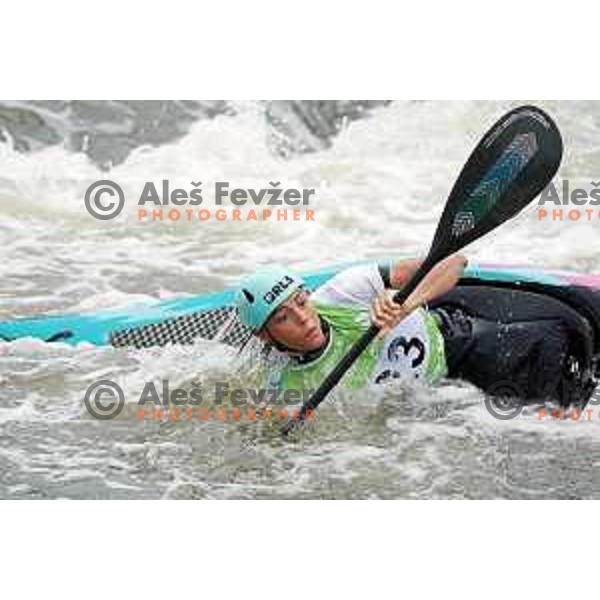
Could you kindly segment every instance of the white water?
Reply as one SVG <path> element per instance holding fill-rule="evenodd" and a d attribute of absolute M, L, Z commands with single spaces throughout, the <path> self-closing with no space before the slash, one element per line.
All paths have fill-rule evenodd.
<path fill-rule="evenodd" d="M 306 271 L 339 261 L 425 253 L 447 194 L 466 158 L 484 131 L 515 102 L 397 102 L 347 126 L 330 149 L 282 160 L 269 151 L 267 126 L 256 104 L 238 105 L 239 114 L 196 122 L 186 136 L 160 147 L 139 147 L 107 174 L 84 157 L 56 145 L 26 155 L 0 143 L 0 242 L 5 260 L 0 261 L 0 318 L 97 309 L 149 299 L 224 289 L 261 264 L 282 260 Z M 539 422 L 532 413 L 509 422 L 494 421 L 485 410 L 479 394 L 467 386 L 450 385 L 413 394 L 401 389 L 369 390 L 358 397 L 342 395 L 324 409 L 317 428 L 295 443 L 281 443 L 267 427 L 229 423 L 140 423 L 128 414 L 114 422 L 94 422 L 87 417 L 82 399 L 87 384 L 104 377 L 120 382 L 130 403 L 145 381 L 169 378 L 178 383 L 228 372 L 227 356 L 213 346 L 139 351 L 52 346 L 26 340 L 0 346 L 0 450 L 5 466 L 0 469 L 0 497 L 598 497 L 595 469 L 600 422 Z M 246 222 L 138 223 L 132 202 L 115 221 L 98 222 L 83 208 L 83 191 L 97 179 L 113 179 L 123 187 L 127 198 L 138 196 L 145 182 L 165 180 L 189 190 L 189 181 L 203 180 L 203 190 L 224 179 L 239 187 L 267 188 L 270 181 L 282 181 L 282 187 L 316 188 L 315 222 Z M 589 272 L 600 271 L 599 219 L 591 222 L 540 222 L 532 209 L 485 238 L 466 252 L 473 260 L 525 264 Z M 600 103 L 535 102 L 553 115 L 563 134 L 566 152 L 558 177 L 600 182 Z"/>

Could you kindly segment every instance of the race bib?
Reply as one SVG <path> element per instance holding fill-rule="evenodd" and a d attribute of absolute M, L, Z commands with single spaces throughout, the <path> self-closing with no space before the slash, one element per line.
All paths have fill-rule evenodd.
<path fill-rule="evenodd" d="M 373 382 L 378 383 L 383 383 L 390 379 L 401 378 L 421 379 L 428 383 L 432 382 L 446 375 L 446 368 L 443 339 L 435 321 L 424 309 L 417 309 L 399 324 L 385 337 L 378 361 L 373 374 Z"/>

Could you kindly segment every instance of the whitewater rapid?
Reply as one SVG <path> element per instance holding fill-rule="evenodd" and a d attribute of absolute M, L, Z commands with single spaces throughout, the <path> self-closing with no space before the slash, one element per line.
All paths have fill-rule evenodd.
<path fill-rule="evenodd" d="M 47 119 L 48 139 L 26 149 L 18 136 L 5 134 L 0 149 L 0 319 L 95 310 L 225 289 L 259 266 L 278 260 L 307 272 L 336 262 L 425 254 L 452 183 L 480 137 L 502 113 L 523 102 L 398 102 L 371 107 L 368 114 L 322 136 L 312 134 L 312 152 L 294 152 L 300 143 L 288 144 L 286 152 L 274 152 L 272 126 L 261 103 L 238 103 L 177 114 L 151 142 L 143 136 L 135 138 L 106 118 L 102 104 L 85 107 L 99 118 L 90 139 L 103 132 L 102 160 L 73 143 L 82 117 L 66 110 Z M 467 385 L 447 384 L 433 390 L 386 389 L 339 395 L 323 409 L 319 425 L 295 444 L 284 444 L 268 428 L 251 424 L 140 422 L 127 413 L 115 422 L 94 422 L 86 413 L 81 396 L 90 382 L 103 377 L 119 380 L 130 399 L 145 381 L 168 379 L 185 385 L 195 377 L 235 376 L 234 363 L 224 350 L 203 345 L 132 351 L 93 347 L 75 348 L 27 340 L 0 345 L 0 497 L 98 498 L 223 497 L 598 497 L 599 420 L 575 423 L 539 422 L 533 413 L 509 422 L 495 421 L 484 409 L 481 395 Z M 201 180 L 206 190 L 223 180 L 238 187 L 260 189 L 278 180 L 287 188 L 314 189 L 314 220 L 138 221 L 136 204 L 129 202 L 116 220 L 104 222 L 93 219 L 82 205 L 85 187 L 102 178 L 118 182 L 128 198 L 135 197 L 147 181 L 169 180 L 175 187 Z M 513 221 L 470 247 L 465 254 L 478 262 L 523 264 L 587 272 L 600 272 L 599 221 L 542 221 L 533 206 Z M 535 102 L 556 120 L 564 138 L 565 156 L 555 180 L 600 181 L 600 104 L 592 102 Z M 49 107 L 39 107 L 41 119 Z"/>

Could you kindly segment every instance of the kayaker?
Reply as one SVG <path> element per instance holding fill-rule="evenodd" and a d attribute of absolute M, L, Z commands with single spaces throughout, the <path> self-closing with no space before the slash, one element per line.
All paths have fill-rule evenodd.
<path fill-rule="evenodd" d="M 288 268 L 276 266 L 260 271 L 243 282 L 236 294 L 236 303 L 240 319 L 260 340 L 288 358 L 283 365 L 269 373 L 269 384 L 284 389 L 315 390 L 372 321 L 381 328 L 380 335 L 359 358 L 342 380 L 342 386 L 356 388 L 397 378 L 413 378 L 432 384 L 446 376 L 467 380 L 492 394 L 497 387 L 504 394 L 509 387 L 511 394 L 526 399 L 552 399 L 566 406 L 588 391 L 591 354 L 573 351 L 586 343 L 585 323 L 579 322 L 577 313 L 551 298 L 535 298 L 542 320 L 520 319 L 519 313 L 531 308 L 531 298 L 501 290 L 502 297 L 479 297 L 462 290 L 461 295 L 471 296 L 488 311 L 487 318 L 480 318 L 470 301 L 452 300 L 453 289 L 462 276 L 467 260 L 462 254 L 455 254 L 436 266 L 401 307 L 392 301 L 393 290 L 401 289 L 418 269 L 420 260 L 404 260 L 385 266 L 374 263 L 351 267 L 341 272 L 310 294 L 301 277 Z M 510 306 L 508 311 L 500 310 L 507 301 Z"/>
<path fill-rule="evenodd" d="M 402 288 L 417 270 L 420 260 L 405 260 L 383 267 L 375 263 L 351 267 L 341 272 L 311 294 L 305 287 L 302 278 L 289 269 L 277 265 L 259 272 L 243 282 L 235 297 L 240 318 L 261 340 L 291 358 L 278 375 L 277 385 L 283 388 L 306 389 L 316 388 L 373 320 L 381 329 L 379 337 L 362 355 L 343 380 L 348 387 L 361 387 L 370 382 L 380 383 L 390 378 L 403 377 L 422 378 L 430 384 L 443 377 L 447 372 L 443 338 L 436 318 L 421 306 L 426 302 L 451 289 L 459 279 L 468 261 L 461 255 L 454 255 L 441 263 L 425 278 L 403 306 L 393 303 L 390 290 Z"/>

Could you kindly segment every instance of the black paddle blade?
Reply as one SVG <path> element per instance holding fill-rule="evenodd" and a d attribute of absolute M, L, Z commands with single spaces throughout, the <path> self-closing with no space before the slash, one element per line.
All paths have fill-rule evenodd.
<path fill-rule="evenodd" d="M 563 148 L 561 136 L 553 120 L 539 108 L 532 106 L 524 106 L 515 109 L 503 116 L 486 134 L 472 153 L 460 174 L 451 192 L 437 229 L 431 248 L 431 258 L 437 260 L 450 254 L 470 243 L 517 214 L 542 191 L 554 176 L 561 162 Z"/>

